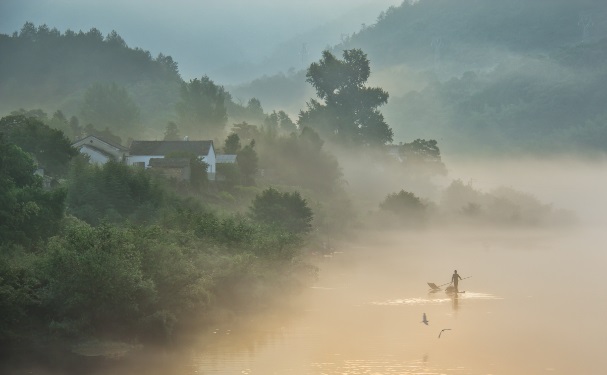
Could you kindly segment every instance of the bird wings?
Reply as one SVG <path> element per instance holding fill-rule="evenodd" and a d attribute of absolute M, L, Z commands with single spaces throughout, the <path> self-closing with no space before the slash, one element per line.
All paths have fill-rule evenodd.
<path fill-rule="evenodd" d="M 440 331 L 438 338 L 440 338 L 443 332 L 443 331 L 450 330 L 452 329 L 444 329 Z"/>

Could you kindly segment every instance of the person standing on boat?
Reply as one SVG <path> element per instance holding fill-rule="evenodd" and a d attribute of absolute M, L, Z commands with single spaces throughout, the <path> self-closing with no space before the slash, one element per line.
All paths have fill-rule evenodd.
<path fill-rule="evenodd" d="M 457 272 L 457 270 L 454 270 L 454 274 L 452 276 L 452 282 L 454 285 L 455 291 L 456 293 L 459 292 L 458 285 L 459 280 L 461 280 L 462 279 L 460 275 Z"/>

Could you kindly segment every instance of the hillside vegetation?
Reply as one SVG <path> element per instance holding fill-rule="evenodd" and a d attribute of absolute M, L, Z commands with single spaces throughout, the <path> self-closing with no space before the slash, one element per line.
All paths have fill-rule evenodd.
<path fill-rule="evenodd" d="M 334 55 L 346 49 L 359 48 L 367 53 L 372 63 L 371 83 L 385 88 L 391 95 L 384 109 L 387 122 L 393 129 L 395 142 L 406 142 L 418 138 L 438 139 L 445 153 L 464 155 L 507 155 L 524 153 L 543 154 L 566 152 L 589 154 L 606 152 L 607 116 L 602 100 L 607 94 L 605 82 L 607 71 L 603 62 L 607 51 L 607 3 L 595 0 L 571 1 L 562 0 L 512 1 L 455 0 L 422 0 L 403 3 L 380 14 L 375 24 L 362 26 L 361 30 L 344 38 L 342 43 L 332 48 Z M 294 72 L 257 80 L 232 90 L 234 94 L 253 92 L 264 102 L 287 108 L 300 108 L 306 96 L 299 94 L 306 89 L 302 81 L 297 89 L 292 83 L 299 73 Z M 268 89 L 269 82 L 276 83 L 277 90 Z M 288 91 L 282 92 L 280 87 L 288 87 Z"/>

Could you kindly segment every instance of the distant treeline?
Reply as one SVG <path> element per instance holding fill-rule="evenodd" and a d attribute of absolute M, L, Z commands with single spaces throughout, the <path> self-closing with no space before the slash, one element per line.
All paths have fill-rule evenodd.
<path fill-rule="evenodd" d="M 55 28 L 50 28 L 46 25 L 37 26 L 27 21 L 20 31 L 10 35 L 0 35 L 0 48 L 4 57 L 0 60 L 0 85 L 3 89 L 0 93 L 0 99 L 5 107 L 13 103 L 36 103 L 55 100 L 59 101 L 79 90 L 83 90 L 94 82 L 120 82 L 125 85 L 146 81 L 173 83 L 181 81 L 177 64 L 171 57 L 161 54 L 154 58 L 149 52 L 138 48 L 130 48 L 115 30 L 104 37 L 99 29 L 93 28 L 86 32 L 66 30 L 63 34 Z"/>
<path fill-rule="evenodd" d="M 600 0 L 582 0 L 578 1 L 562 0 L 511 0 L 507 1 L 493 0 L 426 0 L 413 2 L 405 1 L 399 6 L 393 6 L 380 14 L 375 24 L 367 26 L 345 39 L 343 43 L 335 47 L 338 51 L 345 48 L 363 48 L 379 67 L 405 63 L 412 66 L 424 66 L 438 58 L 463 63 L 473 68 L 500 57 L 495 55 L 495 50 L 505 50 L 515 53 L 527 53 L 550 52 L 565 46 L 595 41 L 607 36 L 607 4 Z"/>
<path fill-rule="evenodd" d="M 599 0 L 570 1 L 566 0 L 510 1 L 475 0 L 426 0 L 422 1 L 406 1 L 383 12 L 374 24 L 366 25 L 331 50 L 336 52 L 351 48 L 362 48 L 373 63 L 374 72 L 371 79 L 389 90 L 390 98 L 383 111 L 396 141 L 420 138 L 438 139 L 444 152 L 451 154 L 545 154 L 566 152 L 588 154 L 607 152 L 607 114 L 603 98 L 607 97 L 607 73 L 604 63 L 607 57 L 607 3 Z M 296 74 L 266 77 L 234 89 L 234 92 L 256 92 L 259 100 L 290 105 L 280 100 L 306 86 L 302 82 L 297 90 L 291 86 Z M 291 85 L 287 92 L 266 89 L 270 83 L 279 87 Z"/>

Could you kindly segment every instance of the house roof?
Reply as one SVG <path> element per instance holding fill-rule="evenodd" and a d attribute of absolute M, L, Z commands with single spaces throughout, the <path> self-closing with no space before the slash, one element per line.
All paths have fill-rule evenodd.
<path fill-rule="evenodd" d="M 127 151 L 129 150 L 125 147 L 121 145 L 114 143 L 103 138 L 95 135 L 89 135 L 85 137 L 78 140 L 73 143 L 72 144 L 73 147 L 77 147 L 86 144 L 84 141 L 94 138 L 95 139 L 121 151 Z"/>
<path fill-rule="evenodd" d="M 213 145 L 213 141 L 209 140 L 202 141 L 132 141 L 130 148 L 130 156 L 137 155 L 141 156 L 154 155 L 165 155 L 176 152 L 186 152 L 195 154 L 197 156 L 208 155 Z"/>
<path fill-rule="evenodd" d="M 186 158 L 151 158 L 148 164 L 152 167 L 165 168 L 182 168 L 190 166 L 190 160 Z"/>
<path fill-rule="evenodd" d="M 216 163 L 236 163 L 236 161 L 237 155 L 233 154 L 218 154 L 220 155 L 216 155 Z"/>

